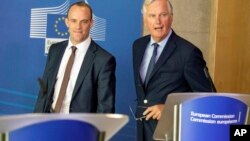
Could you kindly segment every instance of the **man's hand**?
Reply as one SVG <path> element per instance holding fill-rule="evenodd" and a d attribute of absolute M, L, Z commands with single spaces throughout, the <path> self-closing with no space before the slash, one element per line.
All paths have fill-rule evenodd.
<path fill-rule="evenodd" d="M 164 108 L 164 104 L 157 104 L 159 105 L 155 105 L 147 108 L 143 113 L 144 116 L 146 116 L 146 120 L 149 120 L 151 118 L 159 120 L 161 116 L 162 112 Z"/>

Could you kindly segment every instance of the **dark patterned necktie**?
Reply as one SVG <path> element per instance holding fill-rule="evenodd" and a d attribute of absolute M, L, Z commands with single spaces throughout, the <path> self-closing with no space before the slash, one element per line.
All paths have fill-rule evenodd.
<path fill-rule="evenodd" d="M 153 70 L 154 66 L 156 62 L 157 50 L 159 46 L 157 43 L 155 43 L 151 45 L 155 46 L 154 47 L 153 53 L 150 61 L 148 67 L 144 83 L 145 88 L 146 87 L 148 83 L 150 76 Z"/>

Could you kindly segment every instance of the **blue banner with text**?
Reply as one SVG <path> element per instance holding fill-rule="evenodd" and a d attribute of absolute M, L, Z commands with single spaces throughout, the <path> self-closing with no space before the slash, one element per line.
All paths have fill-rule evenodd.
<path fill-rule="evenodd" d="M 182 104 L 181 117 L 181 123 L 180 132 L 181 141 L 229 141 L 230 134 L 229 129 L 230 125 L 245 124 L 247 111 L 247 105 L 241 101 L 233 98 L 222 96 L 208 96 L 210 97 L 205 97 L 191 100 L 187 101 Z"/>

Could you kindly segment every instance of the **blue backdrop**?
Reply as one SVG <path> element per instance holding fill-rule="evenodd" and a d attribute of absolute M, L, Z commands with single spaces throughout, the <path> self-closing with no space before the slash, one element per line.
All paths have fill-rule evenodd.
<path fill-rule="evenodd" d="M 1 18 L 0 27 L 0 76 L 0 115 L 4 115 L 28 113 L 32 113 L 36 100 L 39 87 L 37 78 L 42 76 L 46 59 L 46 47 L 55 41 L 63 40 L 68 37 L 66 30 L 64 26 L 63 18 L 70 4 L 77 1 L 75 0 L 15 0 L 2 0 L 0 7 Z M 91 32 L 93 39 L 104 48 L 112 53 L 116 57 L 117 63 L 117 72 L 116 70 L 117 82 L 116 113 L 126 114 L 132 117 L 128 107 L 135 98 L 135 94 L 132 67 L 132 44 L 135 39 L 141 36 L 142 30 L 142 18 L 141 11 L 142 0 L 84 0 L 92 6 L 94 13 L 94 20 L 97 22 Z M 124 141 L 131 141 L 136 140 L 135 135 L 135 122 L 131 117 L 130 122 L 111 140 Z"/>

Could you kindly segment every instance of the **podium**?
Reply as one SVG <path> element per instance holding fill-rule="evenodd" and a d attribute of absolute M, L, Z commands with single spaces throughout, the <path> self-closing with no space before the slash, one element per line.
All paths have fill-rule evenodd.
<path fill-rule="evenodd" d="M 76 113 L 68 114 L 39 114 L 28 114 L 16 115 L 4 116 L 0 117 L 0 141 L 24 141 L 22 140 L 30 141 L 34 139 L 34 137 L 36 141 L 44 140 L 49 141 L 61 140 L 59 141 L 68 141 L 72 140 L 77 141 L 78 137 L 82 141 L 107 141 L 125 125 L 129 121 L 128 116 L 119 114 L 80 114 Z"/>
<path fill-rule="evenodd" d="M 235 124 L 249 124 L 250 120 L 248 116 L 249 115 L 250 95 L 246 94 L 226 93 L 173 93 L 169 94 L 166 100 L 165 105 L 161 118 L 158 123 L 155 131 L 153 137 L 155 140 L 174 141 L 207 141 L 211 140 L 216 141 L 229 141 L 230 134 L 229 133 L 229 129 L 230 125 Z"/>

